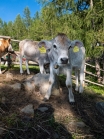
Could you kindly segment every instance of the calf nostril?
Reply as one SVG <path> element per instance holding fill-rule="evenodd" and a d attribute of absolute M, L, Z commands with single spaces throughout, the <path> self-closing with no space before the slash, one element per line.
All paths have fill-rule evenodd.
<path fill-rule="evenodd" d="M 68 62 L 68 58 L 61 58 L 61 60 L 63 64 L 67 64 Z"/>

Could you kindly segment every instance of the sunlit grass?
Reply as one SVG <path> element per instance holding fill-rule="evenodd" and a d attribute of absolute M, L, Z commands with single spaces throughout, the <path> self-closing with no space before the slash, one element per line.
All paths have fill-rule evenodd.
<path fill-rule="evenodd" d="M 87 85 L 86 89 L 90 89 L 92 91 L 96 93 L 104 94 L 104 87 L 96 86 L 98 85 L 92 85 L 92 84 L 88 86 Z"/>
<path fill-rule="evenodd" d="M 36 73 L 39 72 L 39 66 L 37 65 L 32 65 L 34 64 L 30 65 L 29 63 L 29 70 L 34 72 L 35 70 Z M 10 70 L 14 70 L 19 71 L 20 70 L 20 66 L 18 65 L 16 65 L 12 64 L 9 69 Z M 5 65 L 1 65 L 1 69 L 3 70 L 7 69 L 7 66 Z M 23 63 L 22 67 L 25 72 L 26 69 L 26 65 L 24 64 Z"/>

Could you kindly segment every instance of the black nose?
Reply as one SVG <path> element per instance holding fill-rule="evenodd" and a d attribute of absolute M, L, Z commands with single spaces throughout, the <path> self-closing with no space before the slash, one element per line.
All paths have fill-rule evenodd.
<path fill-rule="evenodd" d="M 68 62 L 68 58 L 61 58 L 62 65 L 63 64 L 67 64 Z"/>

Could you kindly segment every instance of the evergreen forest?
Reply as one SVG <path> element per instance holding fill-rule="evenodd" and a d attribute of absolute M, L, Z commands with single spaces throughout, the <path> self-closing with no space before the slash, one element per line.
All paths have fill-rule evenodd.
<path fill-rule="evenodd" d="M 31 17 L 31 11 L 32 10 L 27 7 L 26 6 L 24 10 L 23 8 L 23 17 L 19 14 L 16 16 L 14 21 L 9 21 L 8 23 L 4 21 L 0 18 L 0 35 L 10 36 L 11 38 L 19 40 L 28 39 L 39 41 L 43 39 L 45 39 L 49 40 L 53 38 L 59 33 L 61 32 L 66 33 L 70 40 L 80 39 L 84 43 L 86 50 L 86 56 L 93 58 L 94 57 L 98 57 L 102 55 L 104 51 L 104 46 L 103 48 L 104 42 L 104 0 L 41 0 L 37 0 L 42 6 L 41 11 L 39 12 L 34 13 L 34 17 Z M 17 44 L 18 43 L 14 43 L 15 50 L 16 49 L 18 49 Z"/>

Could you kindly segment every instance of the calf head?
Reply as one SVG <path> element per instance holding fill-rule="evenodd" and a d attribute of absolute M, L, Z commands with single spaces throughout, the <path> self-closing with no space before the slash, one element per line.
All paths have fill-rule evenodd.
<path fill-rule="evenodd" d="M 49 58 L 51 63 L 54 63 L 54 65 L 56 64 L 58 66 L 63 66 L 69 63 L 69 51 L 71 42 L 67 37 L 65 34 L 61 33 L 59 34 L 55 37 L 55 38 L 50 41 L 42 40 L 44 41 L 39 42 L 38 46 L 39 44 L 39 48 L 40 47 L 44 46 L 46 49 L 46 50 L 48 53 Z"/>
<path fill-rule="evenodd" d="M 70 60 L 77 63 L 77 65 L 79 60 L 81 62 L 85 55 L 85 49 L 84 45 L 81 41 L 77 40 L 75 40 L 71 42 L 71 48 L 69 52 L 69 56 L 71 59 Z M 72 63 L 72 65 L 74 64 L 76 63 Z M 79 64 L 79 66 L 80 66 L 80 65 Z"/>
<path fill-rule="evenodd" d="M 11 40 L 9 39 L 7 40 L 6 40 L 8 48 L 8 52 L 12 52 L 13 50 L 11 43 Z"/>

